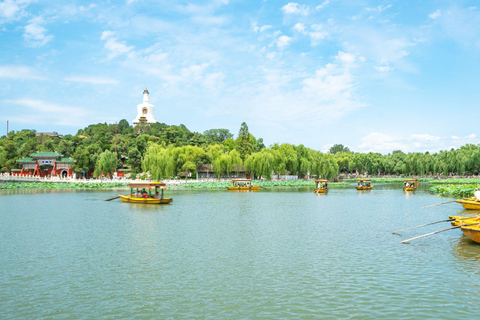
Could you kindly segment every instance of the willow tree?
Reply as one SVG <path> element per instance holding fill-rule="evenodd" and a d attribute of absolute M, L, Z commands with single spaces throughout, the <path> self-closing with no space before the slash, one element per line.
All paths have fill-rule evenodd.
<path fill-rule="evenodd" d="M 329 153 L 328 154 L 324 154 L 319 151 L 314 151 L 312 154 L 312 174 L 325 179 L 331 179 L 338 175 L 339 169 L 338 165 L 333 155 Z"/>
<path fill-rule="evenodd" d="M 244 164 L 246 172 L 250 174 L 255 177 L 263 177 L 267 179 L 270 179 L 273 172 L 276 167 L 276 157 L 273 150 L 269 149 L 263 149 L 262 151 L 249 155 L 246 159 Z"/>
<path fill-rule="evenodd" d="M 117 161 L 116 154 L 111 152 L 107 150 L 100 154 L 100 155 L 98 159 L 94 173 L 94 176 L 97 177 L 101 175 L 102 174 L 107 175 L 111 175 L 115 170 L 117 165 Z"/>
<path fill-rule="evenodd" d="M 0 170 L 2 170 L 3 165 L 6 161 L 6 153 L 3 147 L 0 146 Z"/>
<path fill-rule="evenodd" d="M 237 176 L 241 168 L 242 164 L 242 160 L 240 154 L 237 150 L 233 150 L 228 153 L 224 153 L 218 156 L 213 162 L 213 170 L 219 179 L 225 174 L 229 174 L 232 172 L 236 172 Z"/>
<path fill-rule="evenodd" d="M 181 147 L 173 148 L 172 153 L 174 158 L 176 162 L 177 171 L 181 172 L 184 175 L 186 180 L 187 180 L 188 175 L 196 170 L 196 167 L 202 157 L 206 154 L 203 148 L 196 146 L 185 146 Z"/>
<path fill-rule="evenodd" d="M 142 162 L 142 169 L 145 171 L 149 171 L 151 175 L 153 180 L 160 180 L 169 177 L 175 176 L 175 161 L 172 155 L 172 151 L 173 147 L 167 147 L 164 145 L 150 144 L 146 151 L 145 155 Z"/>

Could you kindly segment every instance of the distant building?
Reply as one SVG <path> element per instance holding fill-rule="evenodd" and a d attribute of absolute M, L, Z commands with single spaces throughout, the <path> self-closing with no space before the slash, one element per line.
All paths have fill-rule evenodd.
<path fill-rule="evenodd" d="M 213 170 L 213 168 L 212 164 L 197 164 L 196 169 L 196 176 L 197 180 L 200 179 L 216 179 L 218 178 Z M 234 171 L 224 174 L 223 174 L 221 178 L 227 178 L 231 179 L 236 178 L 250 178 L 250 174 L 247 174 L 243 165 L 242 166 L 238 172 Z"/>
<path fill-rule="evenodd" d="M 62 138 L 64 137 L 55 132 L 36 132 L 36 137 L 47 136 L 51 137 L 52 138 Z"/>
<path fill-rule="evenodd" d="M 149 93 L 147 87 L 144 91 L 143 99 L 143 103 L 137 105 L 137 115 L 135 119 L 133 120 L 133 124 L 135 125 L 139 123 L 155 123 L 157 122 L 153 114 L 155 109 L 154 105 L 150 104 L 149 101 Z"/>
<path fill-rule="evenodd" d="M 30 158 L 24 158 L 16 161 L 22 163 L 23 167 L 19 173 L 21 175 L 29 175 L 41 177 L 51 176 L 70 177 L 73 173 L 71 168 L 71 164 L 75 163 L 76 161 L 70 158 L 63 158 L 62 159 L 63 155 L 55 152 L 36 152 L 38 153 L 29 154 Z"/>

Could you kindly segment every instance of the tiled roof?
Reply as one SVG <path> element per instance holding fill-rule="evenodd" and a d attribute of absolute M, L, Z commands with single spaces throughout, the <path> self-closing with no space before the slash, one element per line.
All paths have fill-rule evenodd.
<path fill-rule="evenodd" d="M 35 162 L 35 160 L 31 158 L 25 158 L 21 159 L 15 161 L 17 162 Z"/>
<path fill-rule="evenodd" d="M 63 155 L 56 152 L 38 152 L 36 153 L 30 154 L 30 157 L 59 157 L 63 156 Z"/>
<path fill-rule="evenodd" d="M 56 161 L 59 162 L 75 162 L 77 161 L 70 158 L 61 158 L 63 159 Z"/>

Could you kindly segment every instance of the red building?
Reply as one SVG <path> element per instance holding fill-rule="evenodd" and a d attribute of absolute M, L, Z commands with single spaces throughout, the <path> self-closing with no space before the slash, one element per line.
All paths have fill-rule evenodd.
<path fill-rule="evenodd" d="M 16 175 L 20 175 L 24 176 L 29 175 L 41 177 L 56 176 L 64 177 L 68 177 L 72 176 L 73 172 L 71 168 L 71 164 L 75 163 L 76 161 L 70 158 L 63 158 L 62 159 L 63 155 L 55 152 L 36 152 L 38 153 L 29 154 L 30 158 L 24 158 L 16 161 L 23 164 L 22 170 Z"/>

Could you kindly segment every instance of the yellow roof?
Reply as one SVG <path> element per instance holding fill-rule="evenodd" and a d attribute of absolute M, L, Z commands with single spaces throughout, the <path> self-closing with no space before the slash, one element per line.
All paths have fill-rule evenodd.
<path fill-rule="evenodd" d="M 132 188 L 139 188 L 156 187 L 162 187 L 167 185 L 165 183 L 157 182 L 146 182 L 144 183 L 135 183 L 129 184 L 129 187 Z"/>
<path fill-rule="evenodd" d="M 231 181 L 236 182 L 250 182 L 253 180 L 249 179 L 234 179 Z"/>
<path fill-rule="evenodd" d="M 319 180 L 314 181 L 317 183 L 320 182 L 328 182 L 328 180 L 321 179 Z"/>
<path fill-rule="evenodd" d="M 403 181 L 418 181 L 418 178 L 414 178 L 412 179 L 406 179 Z"/>
<path fill-rule="evenodd" d="M 364 181 L 365 182 L 369 182 L 372 180 L 368 179 L 359 179 L 356 181 L 360 182 Z"/>

